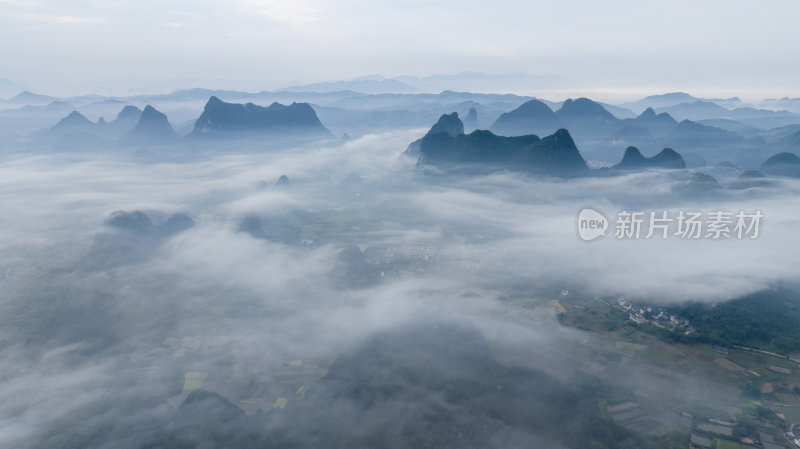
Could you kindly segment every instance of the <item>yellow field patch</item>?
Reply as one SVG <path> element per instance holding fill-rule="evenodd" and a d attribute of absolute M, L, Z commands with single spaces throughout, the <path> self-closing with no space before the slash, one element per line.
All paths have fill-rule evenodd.
<path fill-rule="evenodd" d="M 548 303 L 549 306 L 553 308 L 553 309 L 557 315 L 561 314 L 566 313 L 566 309 L 562 306 L 558 300 L 550 300 Z"/>
<path fill-rule="evenodd" d="M 207 372 L 186 372 L 184 376 L 184 383 L 183 390 L 186 391 L 197 390 L 202 388 L 204 382 L 207 378 Z"/>

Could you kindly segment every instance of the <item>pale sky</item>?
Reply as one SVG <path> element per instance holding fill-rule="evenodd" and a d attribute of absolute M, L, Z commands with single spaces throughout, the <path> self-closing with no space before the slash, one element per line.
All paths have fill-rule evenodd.
<path fill-rule="evenodd" d="M 99 86 L 100 82 L 130 78 L 148 80 L 175 77 L 253 81 L 268 89 L 292 84 L 352 78 L 375 73 L 390 76 L 478 71 L 488 73 L 524 72 L 539 75 L 562 75 L 576 80 L 576 85 L 625 90 L 642 87 L 658 89 L 743 93 L 753 91 L 800 97 L 797 75 L 800 71 L 800 25 L 800 0 L 673 0 L 669 1 L 623 0 L 613 2 L 585 0 L 540 1 L 484 0 L 439 1 L 355 0 L 136 0 L 0 0 L 0 77 L 44 90 L 64 85 Z"/>

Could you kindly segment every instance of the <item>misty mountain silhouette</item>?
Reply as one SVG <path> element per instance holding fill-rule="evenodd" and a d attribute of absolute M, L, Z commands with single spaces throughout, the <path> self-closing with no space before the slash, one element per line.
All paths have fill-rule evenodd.
<path fill-rule="evenodd" d="M 538 100 L 531 100 L 524 103 L 517 108 L 509 112 L 501 114 L 489 129 L 496 134 L 504 136 L 515 136 L 535 134 L 536 135 L 543 135 L 550 134 L 562 127 L 559 120 L 553 110 L 544 103 Z"/>
<path fill-rule="evenodd" d="M 155 225 L 147 214 L 140 211 L 115 211 L 106 219 L 104 225 L 113 232 L 101 232 L 95 235 L 93 244 L 86 255 L 75 265 L 78 270 L 106 270 L 125 265 L 145 262 L 151 258 L 155 249 L 168 239 L 195 226 L 195 222 L 188 215 L 181 213 L 174 213 L 160 225 Z"/>
<path fill-rule="evenodd" d="M 672 116 L 682 119 L 696 120 L 710 118 L 717 118 L 729 115 L 729 110 L 715 103 L 706 101 L 697 100 L 692 102 L 682 103 L 666 107 L 658 108 L 658 112 L 663 113 L 668 113 Z"/>
<path fill-rule="evenodd" d="M 760 188 L 771 187 L 775 185 L 775 181 L 768 179 L 764 173 L 758 170 L 748 170 L 741 173 L 736 179 L 736 180 L 729 185 L 729 189 L 740 190 L 752 188 Z"/>
<path fill-rule="evenodd" d="M 792 177 L 800 177 L 800 157 L 793 153 L 785 152 L 774 155 L 761 164 L 761 170 L 765 173 L 772 175 Z"/>
<path fill-rule="evenodd" d="M 380 281 L 381 277 L 376 267 L 368 263 L 359 247 L 353 243 L 345 247 L 338 253 L 335 265 L 330 274 L 333 284 L 340 288 L 362 288 L 377 285 Z"/>
<path fill-rule="evenodd" d="M 716 127 L 703 125 L 689 120 L 682 120 L 665 138 L 666 141 L 677 147 L 682 146 L 714 145 L 725 144 L 742 144 L 746 143 L 743 137 L 732 132 Z"/>
<path fill-rule="evenodd" d="M 608 111 L 600 104 L 587 98 L 579 98 L 574 100 L 569 99 L 564 102 L 559 110 L 555 112 L 556 117 L 562 121 L 566 126 L 583 125 L 606 125 L 618 123 L 620 120 Z"/>
<path fill-rule="evenodd" d="M 638 169 L 655 168 L 682 169 L 687 167 L 681 155 L 669 148 L 664 149 L 656 155 L 649 158 L 642 155 L 638 148 L 631 146 L 626 149 L 622 161 L 611 168 L 617 169 Z"/>
<path fill-rule="evenodd" d="M 656 114 L 652 108 L 647 108 L 644 112 L 634 119 L 630 120 L 630 123 L 643 128 L 647 129 L 650 134 L 654 136 L 660 136 L 666 134 L 670 131 L 675 128 L 678 122 L 667 113 Z"/>
<path fill-rule="evenodd" d="M 261 239 L 288 244 L 296 244 L 300 243 L 300 230 L 279 221 L 271 220 L 265 221 L 257 214 L 252 213 L 245 216 L 240 223 L 237 232 L 246 234 L 255 239 Z"/>
<path fill-rule="evenodd" d="M 734 97 L 722 99 L 705 99 L 699 98 L 684 92 L 672 92 L 664 94 L 651 95 L 636 101 L 622 104 L 622 106 L 628 107 L 638 111 L 649 107 L 651 108 L 660 109 L 683 104 L 690 104 L 699 101 L 716 103 L 724 107 L 735 106 L 742 103 L 741 99 Z"/>
<path fill-rule="evenodd" d="M 115 120 L 106 123 L 102 118 L 97 122 L 93 122 L 77 111 L 73 111 L 46 131 L 42 136 L 50 138 L 60 138 L 59 143 L 64 143 L 64 137 L 70 136 L 71 141 L 79 137 L 90 143 L 101 142 L 101 138 L 110 139 L 118 139 L 125 136 L 135 128 L 143 112 L 136 107 L 128 105 L 119 112 Z"/>
<path fill-rule="evenodd" d="M 673 187 L 673 193 L 677 195 L 689 198 L 705 198 L 714 197 L 722 193 L 723 189 L 717 180 L 713 177 L 703 173 L 698 172 L 693 174 L 689 181 L 682 184 L 679 184 Z"/>
<path fill-rule="evenodd" d="M 477 110 L 472 106 L 468 111 L 466 115 L 463 120 L 463 125 L 465 129 L 471 131 L 479 129 L 478 118 L 478 114 Z"/>
<path fill-rule="evenodd" d="M 155 228 L 155 227 L 149 217 L 141 211 L 125 212 L 127 211 L 114 211 L 107 219 L 105 224 L 113 228 L 141 235 L 150 234 Z"/>
<path fill-rule="evenodd" d="M 188 215 L 181 213 L 173 213 L 165 222 L 158 226 L 153 224 L 149 216 L 140 211 L 115 211 L 106 219 L 105 224 L 112 228 L 132 234 L 144 237 L 169 237 L 189 229 L 195 226 L 195 222 Z"/>
<path fill-rule="evenodd" d="M 457 113 L 454 112 L 450 114 L 443 114 L 433 126 L 426 134 L 427 135 L 439 133 L 445 133 L 451 136 L 456 136 L 464 133 L 464 124 L 459 118 Z M 407 148 L 403 154 L 408 156 L 415 157 L 419 156 L 420 145 L 424 137 L 411 143 Z"/>
<path fill-rule="evenodd" d="M 194 227 L 196 223 L 192 218 L 185 214 L 181 213 L 174 213 L 165 221 L 160 225 L 159 230 L 162 236 L 169 237 L 181 233 Z"/>
<path fill-rule="evenodd" d="M 278 180 L 277 180 L 275 185 L 279 187 L 289 187 L 291 183 L 290 184 L 290 179 L 285 175 L 281 175 Z"/>
<path fill-rule="evenodd" d="M 645 104 L 649 107 L 661 107 L 674 105 L 682 103 L 688 103 L 699 99 L 685 92 L 672 92 L 664 94 L 650 95 L 639 101 L 640 102 Z"/>
<path fill-rule="evenodd" d="M 50 96 L 37 94 L 27 91 L 23 91 L 7 100 L 5 101 L 8 103 L 18 104 L 33 105 L 45 105 L 50 103 L 56 100 L 56 98 Z"/>
<path fill-rule="evenodd" d="M 573 176 L 588 172 L 588 167 L 567 130 L 561 129 L 552 135 L 541 139 L 535 135 L 512 137 L 498 136 L 489 131 L 479 130 L 466 135 L 461 132 L 454 135 L 449 132 L 429 132 L 420 143 L 419 165 L 471 164 L 482 169 L 494 169 L 498 168 L 536 172 L 560 176 Z M 457 114 L 443 115 L 431 130 L 444 129 L 451 131 L 463 128 Z"/>
<path fill-rule="evenodd" d="M 312 107 L 307 103 L 293 103 L 287 106 L 275 102 L 268 107 L 259 106 L 252 103 L 240 104 L 223 102 L 217 96 L 212 96 L 205 105 L 203 113 L 197 120 L 190 136 L 196 137 L 203 136 L 229 136 L 255 134 L 268 134 L 278 136 L 317 137 L 332 137 L 331 133 L 323 126 Z"/>
<path fill-rule="evenodd" d="M 114 120 L 108 123 L 106 127 L 109 133 L 121 137 L 133 130 L 139 121 L 142 111 L 137 107 L 130 105 L 125 105 L 120 111 Z"/>
<path fill-rule="evenodd" d="M 142 112 L 138 107 L 131 105 L 125 105 L 120 111 L 114 121 L 117 122 L 137 122 Z"/>
<path fill-rule="evenodd" d="M 371 94 L 400 93 L 415 93 L 420 91 L 415 87 L 395 79 L 386 79 L 378 75 L 372 77 L 362 77 L 357 79 L 345 81 L 322 82 L 296 86 L 293 86 L 280 90 L 290 92 L 315 92 L 319 93 L 349 91 Z"/>
<path fill-rule="evenodd" d="M 96 132 L 99 127 L 102 126 L 89 120 L 83 115 L 77 111 L 72 111 L 69 114 L 47 130 L 44 135 L 48 137 L 62 137 L 70 134 L 74 135 L 83 134 L 90 134 Z"/>
<path fill-rule="evenodd" d="M 77 111 L 72 111 L 68 116 L 58 122 L 55 126 L 57 128 L 75 127 L 88 126 L 95 124 L 88 119 Z"/>
<path fill-rule="evenodd" d="M 726 160 L 727 161 L 722 161 L 717 164 L 716 163 L 716 167 L 733 169 L 738 170 L 742 169 L 741 168 L 735 164 L 731 162 Z"/>
<path fill-rule="evenodd" d="M 127 144 L 133 144 L 137 145 L 146 144 L 155 144 L 168 143 L 176 140 L 180 137 L 174 130 L 168 120 L 166 115 L 158 111 L 148 104 L 141 113 L 138 121 L 135 127 L 127 134 L 123 137 L 122 141 Z"/>
<path fill-rule="evenodd" d="M 250 214 L 245 216 L 239 226 L 238 232 L 247 234 L 254 238 L 263 239 L 268 238 L 264 231 L 262 222 L 259 216 L 255 214 Z"/>
<path fill-rule="evenodd" d="M 800 147 L 800 131 L 798 131 L 787 136 L 783 139 L 783 143 L 790 146 L 795 147 Z"/>

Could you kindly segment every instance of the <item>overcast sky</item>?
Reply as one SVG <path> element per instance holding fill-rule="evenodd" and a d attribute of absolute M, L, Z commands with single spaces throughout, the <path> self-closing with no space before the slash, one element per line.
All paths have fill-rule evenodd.
<path fill-rule="evenodd" d="M 351 78 L 376 73 L 388 76 L 480 71 L 487 73 L 525 72 L 573 78 L 576 86 L 619 90 L 644 88 L 744 94 L 750 91 L 774 95 L 800 96 L 796 75 L 800 70 L 798 55 L 800 4 L 797 0 L 715 0 L 629 1 L 566 0 L 560 1 L 464 0 L 453 2 L 430 0 L 136 0 L 0 0 L 0 76 L 45 91 L 62 85 L 101 86 L 98 82 L 132 78 L 148 80 L 177 77 L 253 81 L 267 89 L 298 83 Z"/>

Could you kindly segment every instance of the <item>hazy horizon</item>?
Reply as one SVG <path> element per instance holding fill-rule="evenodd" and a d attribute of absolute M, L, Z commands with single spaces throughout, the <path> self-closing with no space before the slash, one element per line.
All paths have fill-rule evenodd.
<path fill-rule="evenodd" d="M 443 2 L 383 2 L 379 4 L 349 0 L 326 2 L 307 0 L 288 4 L 270 0 L 175 2 L 106 3 L 89 1 L 73 2 L 68 6 L 52 1 L 1 0 L 0 5 L 0 37 L 7 43 L 0 51 L 4 66 L 0 76 L 36 91 L 56 95 L 139 89 L 154 80 L 185 79 L 187 84 L 174 87 L 215 87 L 213 80 L 228 80 L 223 84 L 265 90 L 317 82 L 352 79 L 368 74 L 424 76 L 465 72 L 523 73 L 564 79 L 562 85 L 534 85 L 524 94 L 566 91 L 561 96 L 607 92 L 607 99 L 627 100 L 645 93 L 680 91 L 709 96 L 742 96 L 752 99 L 800 95 L 793 81 L 800 64 L 787 48 L 800 37 L 793 21 L 800 11 L 798 2 L 784 1 L 757 4 L 743 1 L 681 2 L 659 5 L 625 1 L 603 6 L 583 0 L 558 3 L 501 1 L 492 3 L 469 1 L 456 8 Z"/>

